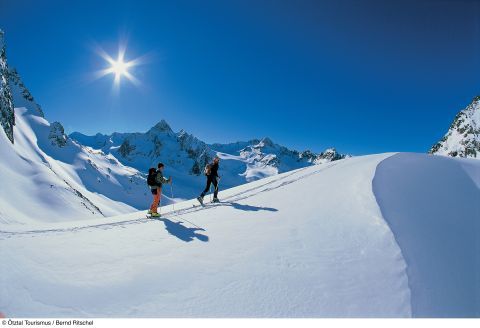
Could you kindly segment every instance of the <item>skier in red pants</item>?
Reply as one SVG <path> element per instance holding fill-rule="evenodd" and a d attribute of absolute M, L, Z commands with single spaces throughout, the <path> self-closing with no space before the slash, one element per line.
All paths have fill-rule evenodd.
<path fill-rule="evenodd" d="M 160 217 L 160 214 L 158 212 L 158 207 L 160 203 L 161 196 L 162 190 L 162 185 L 166 183 L 172 183 L 172 178 L 166 179 L 163 175 L 164 163 L 158 163 L 158 169 L 150 168 L 148 177 L 147 182 L 151 190 L 153 197 L 153 201 L 150 208 L 148 212 L 153 217 Z"/>

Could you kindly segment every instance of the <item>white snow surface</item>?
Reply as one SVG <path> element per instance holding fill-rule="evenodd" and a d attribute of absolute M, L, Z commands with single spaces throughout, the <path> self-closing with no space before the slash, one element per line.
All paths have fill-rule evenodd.
<path fill-rule="evenodd" d="M 372 181 L 377 164 L 389 155 L 384 154 L 347 159 L 306 168 L 264 179 L 220 192 L 222 204 L 192 207 L 193 201 L 187 201 L 163 208 L 164 218 L 157 220 L 147 219 L 142 212 L 90 222 L 36 223 L 23 228 L 2 224 L 1 245 L 2 268 L 0 310 L 8 316 L 56 317 L 61 316 L 102 317 L 387 317 L 407 317 L 411 315 L 410 294 L 405 263 L 392 233 L 382 217 L 372 191 Z"/>
<path fill-rule="evenodd" d="M 0 223 L 0 255 L 4 264 L 0 268 L 0 311 L 8 316 L 17 317 L 408 317 L 479 317 L 479 201 L 479 161 L 415 154 L 380 154 L 346 159 L 287 172 L 220 192 L 221 203 L 200 207 L 192 200 L 162 207 L 163 218 L 147 219 L 143 211 L 114 217 L 64 222 L 33 222 L 23 226 Z"/>

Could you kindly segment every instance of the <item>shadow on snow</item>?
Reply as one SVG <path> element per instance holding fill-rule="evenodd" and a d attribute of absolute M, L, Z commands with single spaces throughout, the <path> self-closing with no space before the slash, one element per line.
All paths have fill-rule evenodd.
<path fill-rule="evenodd" d="M 260 210 L 267 211 L 275 212 L 279 210 L 275 208 L 265 207 L 259 207 L 250 205 L 246 205 L 233 202 L 223 202 L 219 204 L 221 205 L 219 206 L 230 206 L 234 208 L 234 209 L 246 211 L 262 211 Z"/>
<path fill-rule="evenodd" d="M 159 218 L 155 220 L 161 221 L 165 224 L 165 228 L 169 234 L 174 236 L 183 241 L 188 242 L 192 241 L 196 238 L 203 242 L 209 242 L 209 237 L 202 234 L 196 232 L 199 231 L 206 231 L 202 228 L 189 228 L 183 225 L 181 221 L 177 222 L 172 221 L 166 218 Z"/>
<path fill-rule="evenodd" d="M 154 218 L 158 221 L 162 221 L 165 225 L 165 228 L 169 234 L 174 236 L 181 240 L 187 242 L 192 242 L 195 238 L 203 242 L 209 242 L 209 237 L 196 231 L 205 231 L 205 229 L 199 227 L 193 228 L 189 228 L 183 225 L 182 221 L 175 222 L 170 220 L 167 218 L 160 217 L 162 218 Z M 249 205 L 240 204 L 235 202 L 222 202 L 215 206 L 230 206 L 237 210 L 250 211 L 268 211 L 275 212 L 279 210 L 275 208 L 265 207 L 260 207 Z"/>

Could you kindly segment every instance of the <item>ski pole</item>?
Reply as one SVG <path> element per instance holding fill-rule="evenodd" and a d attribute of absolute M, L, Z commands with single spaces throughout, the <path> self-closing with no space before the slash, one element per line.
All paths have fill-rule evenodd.
<path fill-rule="evenodd" d="M 175 203 L 173 195 L 173 182 L 170 183 L 171 189 L 171 194 L 172 206 L 172 210 L 175 211 L 174 205 Z"/>
<path fill-rule="evenodd" d="M 157 192 L 159 192 L 160 193 L 159 198 L 158 207 L 157 205 L 157 209 L 158 215 L 159 213 L 161 217 L 161 205 L 162 189 L 164 188 L 159 187 L 161 188 L 157 188 Z"/>

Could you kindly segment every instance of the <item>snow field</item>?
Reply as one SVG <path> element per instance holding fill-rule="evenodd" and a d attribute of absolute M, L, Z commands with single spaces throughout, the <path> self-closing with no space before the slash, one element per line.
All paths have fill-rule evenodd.
<path fill-rule="evenodd" d="M 377 163 L 390 155 L 385 154 L 350 159 L 298 170 L 220 192 L 223 203 L 202 208 L 192 208 L 192 201 L 175 205 L 181 209 L 158 220 L 146 219 L 143 212 L 112 218 L 110 224 L 76 230 L 75 222 L 62 223 L 64 230 L 47 231 L 53 224 L 44 224 L 43 231 L 25 233 L 14 231 L 1 233 L 1 256 L 9 265 L 3 268 L 0 309 L 8 315 L 16 316 L 187 317 L 369 317 L 411 316 L 410 293 L 403 258 L 392 234 L 382 217 L 372 192 L 371 184 Z"/>

